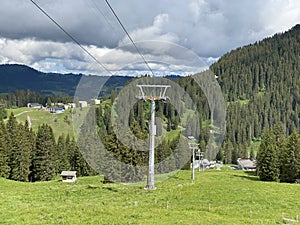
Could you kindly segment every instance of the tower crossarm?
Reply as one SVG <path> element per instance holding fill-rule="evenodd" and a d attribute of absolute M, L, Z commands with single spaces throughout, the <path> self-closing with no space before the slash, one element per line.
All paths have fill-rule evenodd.
<path fill-rule="evenodd" d="M 165 100 L 167 99 L 166 92 L 169 87 L 172 87 L 169 85 L 163 85 L 145 84 L 141 84 L 136 86 L 139 87 L 141 94 L 142 95 L 137 97 L 144 100 Z M 153 89 L 151 90 L 159 89 L 159 93 L 155 93 L 153 96 L 151 93 L 146 93 L 145 89 Z"/>

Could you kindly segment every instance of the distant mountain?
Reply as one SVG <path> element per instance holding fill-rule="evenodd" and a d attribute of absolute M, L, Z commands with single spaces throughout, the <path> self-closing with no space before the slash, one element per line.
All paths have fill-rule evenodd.
<path fill-rule="evenodd" d="M 0 93 L 4 93 L 13 92 L 17 90 L 29 90 L 46 94 L 62 95 L 66 95 L 73 96 L 80 81 L 83 79 L 92 83 L 96 80 L 100 81 L 101 85 L 105 85 L 102 89 L 102 94 L 108 94 L 117 87 L 122 86 L 131 79 L 131 77 L 119 76 L 106 77 L 92 76 L 87 76 L 80 74 L 68 74 L 48 73 L 44 73 L 36 70 L 30 67 L 24 65 L 12 64 L 6 64 L 4 65 L 0 65 Z"/>
<path fill-rule="evenodd" d="M 92 96 L 94 97 L 98 95 L 103 96 L 109 95 L 113 90 L 117 90 L 122 87 L 134 77 L 126 76 L 102 76 L 75 74 L 43 73 L 25 65 L 13 64 L 0 65 L 0 93 L 5 93 L 14 92 L 17 90 L 29 90 L 48 95 L 63 95 L 74 96 L 79 83 L 81 88 L 90 86 L 90 88 L 80 92 L 84 92 L 88 95 L 82 96 L 87 98 Z M 167 78 L 174 80 L 181 77 L 178 75 L 171 75 Z"/>

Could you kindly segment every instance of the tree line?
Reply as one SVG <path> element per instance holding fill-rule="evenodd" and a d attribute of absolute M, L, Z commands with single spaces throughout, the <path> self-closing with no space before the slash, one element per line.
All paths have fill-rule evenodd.
<path fill-rule="evenodd" d="M 300 178 L 300 137 L 295 130 L 287 137 L 285 137 L 284 133 L 280 126 L 276 125 L 274 129 L 269 129 L 263 134 L 261 144 L 259 150 L 257 154 L 257 174 L 262 181 L 276 181 L 292 183 L 296 181 L 295 180 Z"/>
<path fill-rule="evenodd" d="M 28 125 L 27 121 L 23 124 L 17 122 L 13 114 L 11 114 L 6 124 L 2 121 L 0 121 L 0 176 L 6 178 L 18 181 L 47 181 L 52 179 L 64 170 L 76 170 L 79 176 L 88 175 L 93 172 L 82 157 L 75 140 L 68 135 L 66 137 L 63 133 L 56 142 L 52 128 L 46 124 L 39 125 L 37 132 L 34 132 Z"/>
<path fill-rule="evenodd" d="M 49 95 L 47 95 L 36 92 L 29 90 L 16 90 L 15 92 L 3 93 L 0 96 L 0 106 L 3 107 L 7 108 L 22 107 L 26 107 L 28 103 L 39 103 L 45 106 L 46 104 L 50 102 L 57 103 L 57 102 L 68 103 L 73 102 L 73 98 L 69 96 Z"/>

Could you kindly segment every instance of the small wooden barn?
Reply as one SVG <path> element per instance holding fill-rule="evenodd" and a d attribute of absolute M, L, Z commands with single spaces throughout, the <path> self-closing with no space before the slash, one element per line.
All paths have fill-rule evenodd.
<path fill-rule="evenodd" d="M 76 175 L 76 171 L 62 171 L 61 173 L 62 181 L 65 182 L 75 182 L 77 179 Z"/>

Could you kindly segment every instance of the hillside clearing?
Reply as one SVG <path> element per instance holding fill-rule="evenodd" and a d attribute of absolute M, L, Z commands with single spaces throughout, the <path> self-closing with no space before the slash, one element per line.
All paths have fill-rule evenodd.
<path fill-rule="evenodd" d="M 25 107 L 21 107 L 23 108 L 9 109 L 8 110 L 8 114 L 9 116 L 12 112 L 16 118 L 18 122 L 24 123 L 27 119 L 29 123 L 30 123 L 33 130 L 37 131 L 38 127 L 44 123 L 45 123 L 51 126 L 53 130 L 54 134 L 56 138 L 62 134 L 63 134 L 67 135 L 68 133 L 71 137 L 75 135 L 74 134 L 72 123 L 72 114 L 71 110 L 67 110 L 63 113 L 59 114 L 51 113 L 47 111 L 41 111 L 37 109 L 33 109 Z M 79 111 L 80 109 L 76 110 Z"/>

